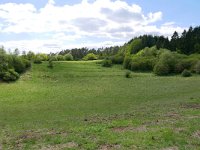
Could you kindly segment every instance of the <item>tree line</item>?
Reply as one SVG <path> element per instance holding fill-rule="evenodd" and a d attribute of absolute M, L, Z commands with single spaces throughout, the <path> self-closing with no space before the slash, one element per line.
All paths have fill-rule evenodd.
<path fill-rule="evenodd" d="M 144 35 L 135 38 L 126 43 L 121 47 L 116 55 L 109 58 L 112 63 L 119 63 L 123 64 L 124 68 L 134 71 L 152 71 L 158 75 L 164 75 L 181 73 L 186 72 L 200 73 L 200 27 L 196 27 L 194 28 L 190 27 L 187 31 L 185 29 L 181 35 L 180 35 L 175 31 L 170 40 L 166 37 L 162 36 Z M 106 64 L 109 61 L 105 60 Z"/>
<path fill-rule="evenodd" d="M 109 67 L 113 64 L 123 64 L 124 68 L 135 71 L 154 71 L 158 75 L 165 75 L 173 73 L 181 73 L 186 69 L 193 72 L 199 73 L 200 63 L 200 26 L 194 27 L 196 28 L 190 27 L 188 30 L 184 30 L 180 36 L 175 30 L 170 39 L 167 37 L 161 36 L 145 35 L 133 38 L 122 46 L 114 46 L 95 49 L 83 48 L 79 48 L 69 49 L 63 50 L 57 53 L 48 53 L 50 54 L 39 53 L 35 54 L 35 53 L 31 51 L 27 52 L 23 51 L 20 55 L 20 51 L 17 49 L 12 53 L 7 53 L 4 48 L 0 48 L 0 80 L 9 81 L 14 81 L 18 79 L 20 74 L 24 72 L 31 67 L 31 62 L 38 64 L 42 63 L 42 61 L 49 61 L 51 67 L 53 61 L 62 61 L 85 60 L 89 60 L 104 59 L 102 66 Z"/>

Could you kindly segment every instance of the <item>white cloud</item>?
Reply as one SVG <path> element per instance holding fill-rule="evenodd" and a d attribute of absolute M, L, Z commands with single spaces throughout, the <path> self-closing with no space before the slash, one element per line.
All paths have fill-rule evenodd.
<path fill-rule="evenodd" d="M 135 4 L 129 4 L 124 1 L 118 0 L 96 0 L 92 2 L 88 2 L 88 0 L 82 0 L 81 4 L 57 6 L 54 0 L 49 0 L 47 4 L 42 9 L 37 9 L 33 4 L 24 4 L 6 3 L 0 5 L 0 20 L 2 20 L 0 26 L 0 34 L 10 33 L 14 34 L 23 33 L 32 33 L 43 34 L 54 33 L 44 39 L 39 39 L 26 40 L 26 36 L 22 41 L 9 41 L 0 44 L 2 44 L 9 48 L 16 47 L 23 49 L 31 49 L 36 51 L 43 50 L 49 51 L 49 49 L 62 49 L 73 46 L 78 47 L 82 45 L 87 46 L 106 44 L 106 41 L 117 41 L 120 43 L 125 42 L 131 38 L 138 35 L 152 33 L 159 34 L 163 34 L 167 36 L 171 35 L 176 30 L 180 31 L 184 29 L 176 27 L 174 23 L 168 23 L 164 24 L 159 27 L 154 24 L 163 19 L 163 15 L 161 11 L 155 12 L 149 12 L 148 14 L 144 14 L 141 7 Z M 101 38 L 100 44 L 95 41 L 96 38 Z M 95 40 L 88 40 L 86 40 L 87 36 Z M 70 46 L 70 41 L 74 41 Z M 77 40 L 77 44 L 73 43 Z"/>

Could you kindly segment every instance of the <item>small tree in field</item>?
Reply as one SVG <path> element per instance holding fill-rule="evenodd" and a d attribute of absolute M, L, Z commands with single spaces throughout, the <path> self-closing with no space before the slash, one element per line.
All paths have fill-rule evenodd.
<path fill-rule="evenodd" d="M 125 76 L 127 78 L 131 78 L 131 71 L 126 71 Z"/>
<path fill-rule="evenodd" d="M 90 53 L 86 55 L 83 59 L 84 60 L 97 60 L 97 57 L 94 53 Z"/>
<path fill-rule="evenodd" d="M 188 70 L 186 69 L 180 74 L 184 77 L 188 77 L 192 76 L 191 72 Z"/>
<path fill-rule="evenodd" d="M 72 61 L 73 59 L 73 58 L 72 54 L 68 53 L 69 54 L 64 55 L 64 59 L 67 61 Z"/>
<path fill-rule="evenodd" d="M 108 59 L 106 59 L 102 61 L 102 66 L 105 67 L 111 67 L 112 65 L 112 61 Z"/>
<path fill-rule="evenodd" d="M 53 61 L 54 60 L 50 59 L 49 58 L 48 65 L 47 67 L 52 69 L 54 67 L 53 62 Z"/>

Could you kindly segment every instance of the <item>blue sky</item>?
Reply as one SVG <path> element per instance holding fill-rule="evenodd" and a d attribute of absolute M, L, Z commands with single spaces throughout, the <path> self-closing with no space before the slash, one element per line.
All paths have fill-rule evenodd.
<path fill-rule="evenodd" d="M 65 1 L 61 0 L 0 0 L 0 45 L 4 45 L 5 49 L 13 49 L 18 48 L 21 50 L 40 52 L 48 52 L 52 51 L 55 52 L 62 49 L 78 47 L 88 47 L 92 48 L 115 45 L 120 45 L 136 36 L 144 34 L 149 34 L 170 36 L 175 30 L 181 33 L 182 31 L 190 26 L 196 26 L 200 25 L 200 11 L 197 0 L 176 0 L 172 1 L 168 0 L 69 0 Z"/>

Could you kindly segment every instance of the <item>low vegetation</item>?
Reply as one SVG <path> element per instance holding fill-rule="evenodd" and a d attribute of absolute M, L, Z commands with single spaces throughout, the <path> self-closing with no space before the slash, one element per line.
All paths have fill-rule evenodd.
<path fill-rule="evenodd" d="M 87 61 L 88 60 L 97 60 L 97 56 L 93 53 L 89 53 L 82 59 Z"/>
<path fill-rule="evenodd" d="M 180 37 L 176 31 L 170 39 L 160 36 L 144 35 L 133 39 L 121 46 L 116 46 L 107 48 L 93 49 L 82 48 L 76 49 L 66 50 L 56 53 L 45 54 L 41 53 L 36 54 L 30 51 L 20 53 L 17 48 L 13 53 L 6 53 L 3 47 L 0 50 L 0 80 L 5 82 L 0 82 L 0 149 L 25 149 L 29 150 L 34 149 L 83 149 L 92 150 L 97 149 L 101 150 L 120 149 L 124 150 L 129 149 L 140 149 L 183 150 L 190 149 L 198 150 L 200 146 L 200 84 L 199 80 L 200 68 L 200 45 L 199 41 L 200 37 L 200 27 L 196 27 L 183 32 Z M 7 83 L 11 81 L 17 82 Z"/>
<path fill-rule="evenodd" d="M 186 69 L 180 74 L 184 77 L 188 77 L 192 76 L 191 72 L 188 70 Z"/>
<path fill-rule="evenodd" d="M 0 147 L 3 149 L 26 149 L 30 150 L 35 149 L 86 149 L 90 150 L 97 149 L 178 149 L 187 149 L 198 150 L 200 143 L 199 136 L 200 124 L 200 88 L 199 75 L 194 75 L 189 78 L 184 78 L 179 75 L 164 77 L 160 77 L 150 73 L 144 73 L 134 72 L 134 78 L 127 79 L 124 75 L 126 71 L 119 65 L 114 65 L 110 68 L 103 67 L 96 61 L 74 61 L 70 62 L 53 62 L 55 66 L 51 69 L 47 68 L 48 62 L 43 62 L 41 65 L 33 64 L 31 70 L 21 75 L 21 79 L 12 84 L 0 83 L 0 129 Z"/>
<path fill-rule="evenodd" d="M 31 65 L 30 61 L 25 58 L 21 57 L 23 56 L 19 56 L 16 54 L 7 54 L 5 50 L 2 47 L 0 50 L 0 80 L 7 81 L 7 82 L 12 81 L 16 81 L 21 76 L 18 74 L 21 74 L 25 72 L 25 71 L 31 67 Z"/>

